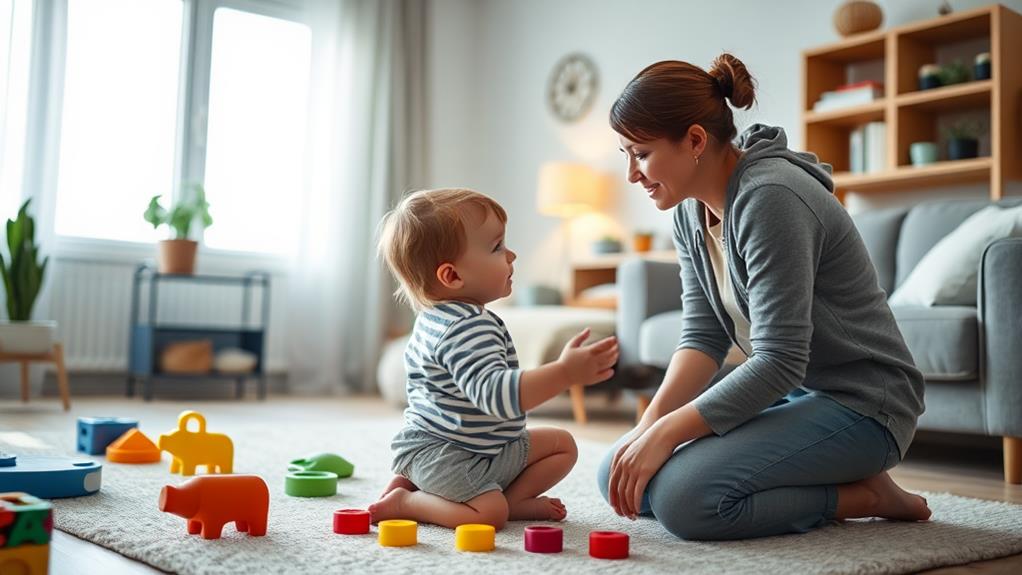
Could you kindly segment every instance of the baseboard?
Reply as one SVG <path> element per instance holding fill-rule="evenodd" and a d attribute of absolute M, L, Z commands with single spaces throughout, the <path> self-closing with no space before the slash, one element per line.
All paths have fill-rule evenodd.
<path fill-rule="evenodd" d="M 179 399 L 230 399 L 235 397 L 235 380 L 219 379 L 197 380 L 154 380 L 154 396 L 158 398 Z M 127 374 L 121 372 L 76 372 L 69 375 L 72 397 L 122 395 L 126 393 Z M 286 373 L 276 373 L 267 375 L 267 392 L 274 395 L 289 394 L 289 388 Z M 42 384 L 41 395 L 45 397 L 59 397 L 55 374 L 51 372 L 46 374 Z M 257 388 L 257 380 L 251 379 L 245 383 L 245 396 L 255 396 Z M 136 384 L 136 395 L 141 394 L 141 386 Z"/>

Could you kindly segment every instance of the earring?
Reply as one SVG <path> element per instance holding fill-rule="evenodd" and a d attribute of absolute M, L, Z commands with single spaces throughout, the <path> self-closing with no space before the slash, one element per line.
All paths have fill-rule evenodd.
<path fill-rule="evenodd" d="M 698 156 L 694 156 L 695 165 L 697 166 L 699 165 L 700 157 Z"/>

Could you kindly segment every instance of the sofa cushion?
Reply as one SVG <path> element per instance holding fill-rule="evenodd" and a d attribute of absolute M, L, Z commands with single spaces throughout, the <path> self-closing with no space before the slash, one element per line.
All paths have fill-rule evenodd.
<path fill-rule="evenodd" d="M 978 331 L 977 308 L 965 306 L 907 307 L 893 306 L 892 310 L 899 327 L 918 368 L 929 381 L 965 381 L 978 379 Z"/>
<path fill-rule="evenodd" d="M 639 359 L 642 364 L 663 368 L 667 367 L 679 341 L 683 322 L 683 312 L 679 310 L 654 315 L 641 324 L 639 336 Z"/>
<path fill-rule="evenodd" d="M 904 207 L 873 210 L 861 212 L 852 216 L 853 221 L 861 236 L 876 270 L 880 286 L 888 295 L 894 291 L 895 283 L 895 264 L 896 248 L 903 220 L 909 210 Z"/>

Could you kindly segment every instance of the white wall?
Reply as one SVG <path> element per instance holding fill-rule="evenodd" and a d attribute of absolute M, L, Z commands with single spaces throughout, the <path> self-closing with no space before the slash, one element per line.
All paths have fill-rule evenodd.
<path fill-rule="evenodd" d="M 469 186 L 494 196 L 509 210 L 508 244 L 520 254 L 516 267 L 519 288 L 533 282 L 556 283 L 562 266 L 560 221 L 538 215 L 534 207 L 537 172 L 543 162 L 557 160 L 581 161 L 613 173 L 617 183 L 610 217 L 586 217 L 572 227 L 574 257 L 585 256 L 590 240 L 607 230 L 627 234 L 638 227 L 656 229 L 659 243 L 668 242 L 671 217 L 656 210 L 638 187 L 630 187 L 625 180 L 623 158 L 607 122 L 609 107 L 628 81 L 647 64 L 666 59 L 681 59 L 705 67 L 724 50 L 739 56 L 759 82 L 758 107 L 735 114 L 739 129 L 757 121 L 785 126 L 793 147 L 800 146 L 801 50 L 841 39 L 831 23 L 840 0 L 791 0 L 764 2 L 749 0 L 477 0 L 435 0 L 431 16 L 431 186 Z M 589 54 L 599 67 L 601 85 L 593 111 L 578 124 L 559 124 L 546 109 L 545 90 L 550 70 L 561 57 L 575 50 Z M 938 0 L 889 0 L 879 2 L 885 13 L 885 27 L 936 17 Z M 989 4 L 982 0 L 953 0 L 956 11 Z M 1022 13 L 1022 0 L 1010 0 L 1004 4 Z M 977 188 L 954 193 L 985 193 Z"/>

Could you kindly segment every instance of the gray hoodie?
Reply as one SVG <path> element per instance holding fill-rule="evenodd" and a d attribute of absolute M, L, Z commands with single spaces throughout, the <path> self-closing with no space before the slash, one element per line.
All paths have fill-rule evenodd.
<path fill-rule="evenodd" d="M 789 151 L 784 129 L 757 124 L 747 129 L 735 142 L 742 153 L 728 184 L 723 222 L 725 257 L 739 307 L 749 321 L 752 352 L 748 360 L 698 397 L 693 403 L 715 433 L 721 436 L 751 418 L 797 387 L 825 395 L 856 412 L 874 419 L 891 431 L 903 457 L 912 440 L 918 416 L 923 412 L 923 380 L 896 324 L 862 240 L 849 215 L 834 197 L 829 165 L 820 163 L 814 155 Z M 678 347 L 701 350 L 721 364 L 735 338 L 733 323 L 723 308 L 706 246 L 702 203 L 690 198 L 675 208 L 674 237 L 681 266 L 684 324 Z"/>

